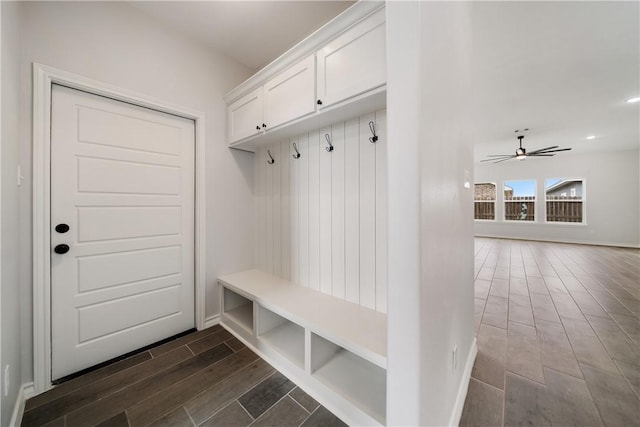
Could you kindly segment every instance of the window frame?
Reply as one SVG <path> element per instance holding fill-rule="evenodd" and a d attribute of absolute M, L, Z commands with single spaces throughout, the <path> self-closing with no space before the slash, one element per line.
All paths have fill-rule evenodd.
<path fill-rule="evenodd" d="M 474 196 L 474 221 L 489 222 L 494 222 L 498 221 L 497 210 L 498 193 L 497 189 L 498 187 L 497 182 L 485 181 L 480 182 L 473 182 Z M 475 185 L 479 184 L 490 184 L 494 186 L 495 190 L 494 200 L 475 200 Z M 493 209 L 494 215 L 494 219 L 475 219 L 475 206 L 477 202 L 485 203 L 492 202 L 494 207 Z"/>
<path fill-rule="evenodd" d="M 585 177 L 572 177 L 568 176 L 563 178 L 545 178 L 543 187 L 544 191 L 544 224 L 552 225 L 557 226 L 587 226 L 587 200 L 586 196 L 587 192 L 587 185 Z M 547 209 L 546 181 L 550 179 L 571 180 L 582 181 L 582 193 L 581 197 L 582 209 L 582 222 L 573 222 L 551 221 L 548 220 Z"/>
<path fill-rule="evenodd" d="M 533 178 L 526 178 L 522 179 L 511 179 L 502 181 L 502 203 L 503 211 L 502 220 L 504 223 L 511 224 L 515 223 L 522 224 L 534 224 L 539 223 L 538 215 L 537 211 L 536 213 L 538 201 L 538 181 Z M 529 181 L 533 182 L 533 186 L 534 190 L 533 200 L 526 201 L 533 203 L 534 209 L 534 216 L 533 220 L 517 220 L 507 219 L 507 203 L 512 203 L 523 202 L 518 200 L 507 200 L 505 197 L 504 192 L 508 182 L 516 182 L 519 181 Z"/>

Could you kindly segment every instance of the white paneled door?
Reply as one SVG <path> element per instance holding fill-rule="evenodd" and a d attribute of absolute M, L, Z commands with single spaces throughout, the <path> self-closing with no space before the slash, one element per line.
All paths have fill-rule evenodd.
<path fill-rule="evenodd" d="M 52 92 L 51 156 L 51 280 L 52 380 L 57 379 L 184 331 L 194 327 L 194 122 L 189 120 L 68 88 L 54 85 Z"/>

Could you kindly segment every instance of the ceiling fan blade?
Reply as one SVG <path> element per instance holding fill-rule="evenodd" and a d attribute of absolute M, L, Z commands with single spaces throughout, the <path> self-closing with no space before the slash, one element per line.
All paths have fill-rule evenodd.
<path fill-rule="evenodd" d="M 559 146 L 550 146 L 548 147 L 547 147 L 531 151 L 530 153 L 535 153 L 542 152 L 550 150 L 559 148 Z"/>
<path fill-rule="evenodd" d="M 508 159 L 515 157 L 516 156 L 510 155 L 504 155 L 499 157 L 486 159 L 479 161 L 482 162 L 493 161 L 505 159 L 505 160 Z"/>
<path fill-rule="evenodd" d="M 569 151 L 572 149 L 570 148 L 565 148 L 561 149 L 557 149 L 540 152 L 540 151 L 533 152 L 527 154 L 543 154 L 559 152 L 565 151 Z"/>
<path fill-rule="evenodd" d="M 501 160 L 494 161 L 494 163 L 498 163 L 517 157 L 514 155 L 512 156 L 510 156 L 504 159 L 499 159 Z M 496 159 L 491 159 L 494 160 Z"/>

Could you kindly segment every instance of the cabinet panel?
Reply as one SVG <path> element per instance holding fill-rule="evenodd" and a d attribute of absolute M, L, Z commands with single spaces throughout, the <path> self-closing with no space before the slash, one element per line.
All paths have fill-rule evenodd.
<path fill-rule="evenodd" d="M 262 118 L 263 104 L 263 89 L 261 87 L 232 103 L 228 108 L 228 122 L 229 142 L 231 143 L 253 135 L 258 133 L 263 122 Z"/>
<path fill-rule="evenodd" d="M 322 102 L 321 109 L 380 86 L 386 82 L 385 25 L 385 19 L 384 10 L 380 10 L 352 28 L 331 42 L 317 53 L 317 83 L 318 97 Z"/>
<path fill-rule="evenodd" d="M 315 59 L 313 55 L 288 69 L 264 85 L 264 115 L 267 126 L 271 128 L 314 112 L 315 108 Z"/>

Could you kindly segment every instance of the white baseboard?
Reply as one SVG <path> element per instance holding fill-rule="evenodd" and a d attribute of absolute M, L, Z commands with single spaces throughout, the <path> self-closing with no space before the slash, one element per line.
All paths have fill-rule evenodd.
<path fill-rule="evenodd" d="M 467 360 L 460 384 L 454 407 L 454 410 L 452 414 L 448 426 L 458 426 L 460 422 L 469 385 L 472 371 L 477 353 L 477 342 L 475 336 L 473 341 Z"/>
<path fill-rule="evenodd" d="M 574 239 L 556 239 L 552 238 L 522 237 L 517 237 L 505 235 L 489 233 L 476 233 L 474 237 L 491 238 L 513 240 L 559 243 L 578 244 L 596 246 L 621 247 L 622 248 L 631 248 L 635 249 L 640 248 L 640 245 L 628 243 L 601 241 L 578 240 Z"/>
<path fill-rule="evenodd" d="M 33 382 L 22 384 L 22 386 L 19 389 L 11 419 L 9 425 L 11 427 L 20 427 L 24 411 L 26 400 L 31 397 L 35 394 L 35 390 Z"/>
<path fill-rule="evenodd" d="M 218 324 L 220 323 L 220 316 L 219 314 L 206 318 L 205 320 L 205 324 L 204 322 L 205 329 Z"/>

